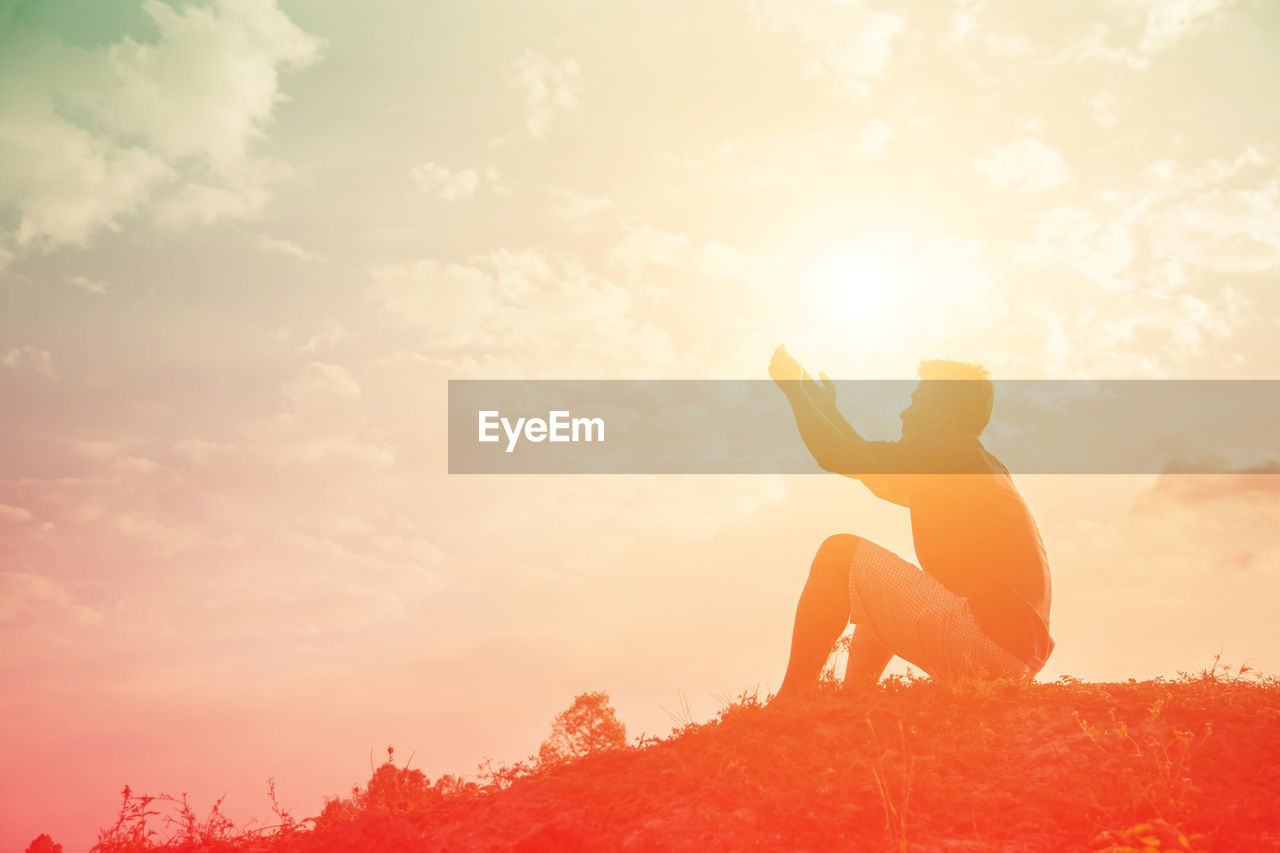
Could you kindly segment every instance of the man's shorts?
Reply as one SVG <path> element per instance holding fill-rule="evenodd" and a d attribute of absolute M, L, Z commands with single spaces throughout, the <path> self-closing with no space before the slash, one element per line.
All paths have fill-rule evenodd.
<path fill-rule="evenodd" d="M 1027 665 L 988 637 L 978 625 L 967 598 L 959 596 L 923 570 L 873 542 L 859 538 L 852 562 L 849 577 L 850 622 L 859 625 L 867 625 L 881 641 L 897 655 L 940 681 L 954 681 L 964 677 L 1017 678 L 1033 675 Z"/>

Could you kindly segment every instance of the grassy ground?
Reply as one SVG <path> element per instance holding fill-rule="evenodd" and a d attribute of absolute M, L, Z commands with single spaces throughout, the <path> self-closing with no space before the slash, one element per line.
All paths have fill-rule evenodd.
<path fill-rule="evenodd" d="M 299 821 L 286 814 L 270 832 L 236 831 L 215 812 L 203 819 L 173 802 L 128 795 L 118 823 L 103 832 L 99 853 L 126 853 L 162 841 L 151 828 L 168 807 L 172 819 L 165 849 L 174 851 L 617 850 L 736 850 L 740 849 L 932 851 L 1164 850 L 1235 851 L 1280 850 L 1280 680 L 1217 668 L 1175 680 L 1090 684 L 1067 678 L 1053 683 L 974 682 L 952 689 L 925 680 L 893 679 L 866 695 L 845 698 L 829 680 L 807 704 L 768 708 L 754 696 L 741 697 L 708 723 L 686 725 L 670 736 L 613 748 L 595 746 L 578 759 L 542 755 L 483 775 L 478 783 L 444 777 L 434 782 L 389 760 L 375 771 L 368 785 L 330 801 L 320 816 Z"/>

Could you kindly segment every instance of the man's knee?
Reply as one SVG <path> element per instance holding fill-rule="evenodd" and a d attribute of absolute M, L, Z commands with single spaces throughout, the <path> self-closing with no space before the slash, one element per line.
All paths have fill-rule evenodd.
<path fill-rule="evenodd" d="M 812 573 L 841 572 L 847 572 L 851 565 L 858 546 L 862 539 L 858 536 L 851 534 L 835 534 L 824 540 L 815 556 L 811 569 Z"/>

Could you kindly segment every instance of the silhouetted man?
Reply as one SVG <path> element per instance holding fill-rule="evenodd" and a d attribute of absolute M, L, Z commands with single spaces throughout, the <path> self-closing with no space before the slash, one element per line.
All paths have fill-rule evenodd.
<path fill-rule="evenodd" d="M 983 368 L 951 361 L 922 362 L 911 405 L 901 413 L 902 437 L 899 441 L 866 441 L 837 410 L 835 387 L 824 373 L 820 385 L 780 346 L 775 352 L 768 371 L 790 403 L 802 440 L 822 469 L 860 480 L 878 497 L 909 508 L 919 568 L 870 540 L 847 533 L 826 538 L 815 556 L 797 608 L 789 663 L 778 697 L 791 698 L 814 687 L 834 644 L 849 623 L 855 624 L 844 688 L 874 685 L 895 653 L 939 680 L 952 681 L 966 676 L 1031 677 L 1041 669 L 1055 645 L 1048 631 L 1051 587 L 1047 558 L 1037 526 L 1004 465 L 984 448 L 978 437 L 990 419 L 994 390 Z"/>

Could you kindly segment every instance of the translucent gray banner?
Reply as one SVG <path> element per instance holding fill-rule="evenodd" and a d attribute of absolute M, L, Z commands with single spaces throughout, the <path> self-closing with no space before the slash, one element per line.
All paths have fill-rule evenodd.
<path fill-rule="evenodd" d="M 772 380 L 450 380 L 449 385 L 449 472 L 455 474 L 824 474 L 803 444 L 787 398 Z M 995 380 L 992 419 L 981 437 L 982 444 L 1016 474 L 1280 473 L 1280 380 Z M 896 442 L 901 436 L 900 413 L 909 405 L 919 380 L 836 380 L 839 411 L 864 439 Z M 891 473 L 956 473 L 918 470 Z"/>

